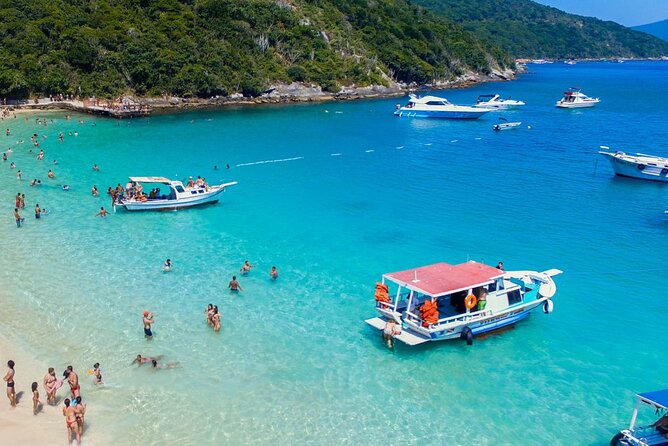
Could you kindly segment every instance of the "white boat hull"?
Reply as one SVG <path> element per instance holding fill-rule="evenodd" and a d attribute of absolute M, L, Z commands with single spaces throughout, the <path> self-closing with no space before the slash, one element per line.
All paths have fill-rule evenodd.
<path fill-rule="evenodd" d="M 663 182 L 668 182 L 668 164 L 655 163 L 655 165 L 651 164 L 623 159 L 617 156 L 613 153 L 603 152 L 599 152 L 609 160 L 616 175 L 640 179 Z"/>
<path fill-rule="evenodd" d="M 402 107 L 393 114 L 399 117 L 437 118 L 440 119 L 477 119 L 490 110 L 476 110 L 471 107 L 471 110 L 459 110 L 455 109 L 451 110 L 418 110 L 420 109 Z"/>
<path fill-rule="evenodd" d="M 126 200 L 119 202 L 118 205 L 129 211 L 144 211 L 167 210 L 173 210 L 215 203 L 220 200 L 220 196 L 224 191 L 224 187 L 220 186 L 213 186 L 211 191 L 184 198 L 172 199 L 156 199 L 144 201 Z"/>
<path fill-rule="evenodd" d="M 575 108 L 590 108 L 595 106 L 599 101 L 575 102 L 577 103 L 557 101 L 556 105 L 557 107 L 562 108 L 574 109 Z"/>

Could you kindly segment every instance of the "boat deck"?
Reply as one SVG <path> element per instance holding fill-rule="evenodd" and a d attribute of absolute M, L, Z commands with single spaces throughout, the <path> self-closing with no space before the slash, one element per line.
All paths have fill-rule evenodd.
<path fill-rule="evenodd" d="M 394 338 L 408 345 L 412 346 L 421 344 L 430 341 L 430 339 L 426 337 L 414 334 L 403 329 L 399 335 L 394 336 Z M 386 322 L 382 319 L 378 317 L 367 319 L 365 322 L 371 326 L 378 329 L 382 331 L 384 329 Z"/>

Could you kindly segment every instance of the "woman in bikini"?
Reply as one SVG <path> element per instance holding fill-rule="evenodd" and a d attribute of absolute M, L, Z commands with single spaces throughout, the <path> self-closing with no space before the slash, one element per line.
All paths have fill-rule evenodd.
<path fill-rule="evenodd" d="M 15 385 L 14 378 L 15 372 L 14 368 L 15 364 L 13 360 L 9 360 L 7 363 L 8 368 L 9 368 L 3 379 L 7 384 L 7 395 L 10 402 L 10 407 L 16 407 L 16 398 Z"/>
<path fill-rule="evenodd" d="M 33 382 L 31 388 L 32 388 L 33 398 L 33 414 L 37 416 L 38 408 L 40 403 L 39 399 L 38 384 L 37 382 Z"/>
<path fill-rule="evenodd" d="M 211 318 L 213 326 L 215 332 L 219 331 L 221 326 L 220 321 L 221 314 L 218 311 L 218 307 L 214 305 L 213 314 Z"/>
<path fill-rule="evenodd" d="M 63 416 L 67 417 L 65 419 L 68 436 L 68 444 L 72 444 L 72 434 L 74 433 L 76 439 L 78 444 L 80 444 L 80 434 L 79 434 L 77 421 L 75 408 L 70 406 L 70 399 L 65 399 L 64 401 Z"/>
<path fill-rule="evenodd" d="M 84 418 L 86 409 L 86 405 L 82 404 L 81 397 L 82 396 L 78 396 L 75 400 L 77 405 L 74 408 L 75 413 L 75 417 L 77 424 L 77 433 L 80 438 L 83 434 Z"/>
<path fill-rule="evenodd" d="M 208 304 L 207 310 L 206 311 L 207 321 L 208 325 L 213 326 L 213 323 L 212 318 L 214 314 L 214 308 L 213 304 Z"/>

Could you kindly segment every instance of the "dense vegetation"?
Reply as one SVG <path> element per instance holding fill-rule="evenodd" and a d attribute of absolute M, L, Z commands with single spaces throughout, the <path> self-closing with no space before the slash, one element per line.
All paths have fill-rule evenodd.
<path fill-rule="evenodd" d="M 633 27 L 633 29 L 649 34 L 653 35 L 665 41 L 668 41 L 668 19 L 661 21 L 643 25 Z"/>
<path fill-rule="evenodd" d="M 538 4 L 529 0 L 415 0 L 415 2 L 459 23 L 478 37 L 499 45 L 516 57 L 537 58 L 573 58 L 654 57 L 668 55 L 668 43 L 646 34 L 640 33 L 617 23 L 569 14 L 554 8 Z"/>
<path fill-rule="evenodd" d="M 494 68 L 509 66 L 512 62 L 507 53 L 490 44 L 482 44 L 460 26 L 411 4 L 406 0 L 0 0 L 0 96 L 25 97 L 39 94 L 62 93 L 88 96 L 111 97 L 119 94 L 200 96 L 223 95 L 239 92 L 253 96 L 277 82 L 303 81 L 316 84 L 329 91 L 338 91 L 341 85 L 387 84 L 389 78 L 400 81 L 423 83 L 435 80 L 449 80 L 468 71 L 488 73 Z"/>

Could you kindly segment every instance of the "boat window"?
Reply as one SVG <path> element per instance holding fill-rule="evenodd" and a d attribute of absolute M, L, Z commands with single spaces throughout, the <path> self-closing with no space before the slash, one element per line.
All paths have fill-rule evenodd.
<path fill-rule="evenodd" d="M 197 193 L 197 191 L 195 190 L 191 190 L 191 194 L 196 195 Z"/>
<path fill-rule="evenodd" d="M 514 290 L 509 292 L 507 296 L 508 296 L 508 301 L 509 305 L 513 305 L 522 302 L 522 297 L 520 291 L 521 290 L 516 289 Z"/>
<path fill-rule="evenodd" d="M 180 193 L 183 193 L 184 191 L 183 187 L 179 185 L 175 186 L 176 191 Z"/>
<path fill-rule="evenodd" d="M 443 101 L 429 101 L 428 100 L 427 105 L 445 105 Z"/>

